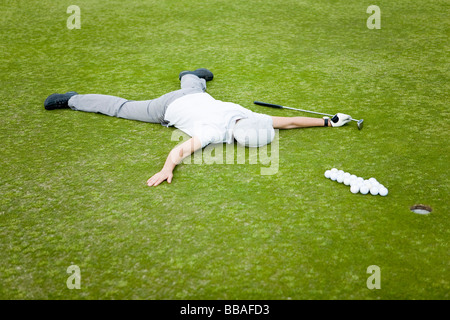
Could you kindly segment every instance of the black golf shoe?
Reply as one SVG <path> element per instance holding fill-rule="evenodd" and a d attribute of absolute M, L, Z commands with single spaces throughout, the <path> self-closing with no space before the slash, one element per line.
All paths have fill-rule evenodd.
<path fill-rule="evenodd" d="M 46 110 L 52 110 L 57 109 L 68 108 L 68 102 L 71 97 L 78 94 L 77 92 L 71 91 L 64 94 L 57 94 L 59 93 L 52 94 L 46 98 L 45 103 L 44 101 L 44 106 Z"/>
<path fill-rule="evenodd" d="M 179 74 L 179 78 L 181 81 L 181 79 L 184 75 L 191 74 L 195 75 L 206 80 L 206 81 L 210 81 L 213 80 L 213 73 L 209 70 L 205 68 L 199 68 L 201 69 L 197 69 L 194 71 L 183 71 Z"/>

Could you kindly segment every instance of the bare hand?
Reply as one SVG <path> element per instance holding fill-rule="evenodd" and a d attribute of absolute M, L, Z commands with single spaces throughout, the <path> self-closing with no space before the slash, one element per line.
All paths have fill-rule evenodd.
<path fill-rule="evenodd" d="M 166 170 L 161 170 L 161 171 L 152 176 L 149 180 L 148 178 L 147 185 L 150 186 L 156 186 L 166 180 L 170 184 L 172 180 L 173 176 L 173 175 L 172 171 Z"/>

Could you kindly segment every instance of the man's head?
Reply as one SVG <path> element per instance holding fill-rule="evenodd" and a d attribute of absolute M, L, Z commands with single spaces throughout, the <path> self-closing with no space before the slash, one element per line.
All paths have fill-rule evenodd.
<path fill-rule="evenodd" d="M 274 140 L 275 132 L 273 126 L 272 118 L 268 116 L 262 115 L 255 115 L 255 116 L 248 118 L 239 119 L 233 129 L 233 135 L 237 142 L 242 145 L 248 147 L 260 147 L 270 143 Z"/>

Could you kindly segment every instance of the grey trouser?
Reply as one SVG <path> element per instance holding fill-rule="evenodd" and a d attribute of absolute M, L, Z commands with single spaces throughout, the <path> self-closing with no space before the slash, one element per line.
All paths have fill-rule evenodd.
<path fill-rule="evenodd" d="M 81 94 L 72 96 L 69 100 L 68 105 L 73 110 L 99 113 L 111 116 L 133 120 L 137 120 L 146 122 L 157 123 L 167 126 L 168 124 L 164 119 L 165 113 L 168 106 L 175 100 L 185 95 L 204 92 L 206 91 L 206 80 L 191 74 L 187 74 L 180 79 L 181 89 L 168 93 L 158 98 L 152 100 L 140 101 L 127 100 L 122 98 L 107 95 L 95 94 Z"/>

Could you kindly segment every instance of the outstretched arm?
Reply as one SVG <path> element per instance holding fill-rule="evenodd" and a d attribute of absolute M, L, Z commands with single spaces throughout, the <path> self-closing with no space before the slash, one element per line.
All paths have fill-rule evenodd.
<path fill-rule="evenodd" d="M 280 117 L 272 116 L 273 124 L 274 129 L 292 129 L 296 128 L 315 127 L 319 126 L 323 127 L 325 122 L 323 118 L 300 117 Z M 331 121 L 329 121 L 327 126 L 331 126 Z"/>
<path fill-rule="evenodd" d="M 201 142 L 198 138 L 194 137 L 177 146 L 171 150 L 161 171 L 152 176 L 147 182 L 147 186 L 156 186 L 166 180 L 169 183 L 171 183 L 173 176 L 173 171 L 177 164 L 179 164 L 182 160 L 196 151 L 202 147 Z"/>
<path fill-rule="evenodd" d="M 288 129 L 325 126 L 326 121 L 322 118 L 300 117 L 278 117 L 272 116 L 273 124 L 274 129 Z M 344 125 L 352 120 L 351 116 L 342 113 L 338 113 L 330 119 L 328 117 L 328 127 L 339 127 Z"/>

